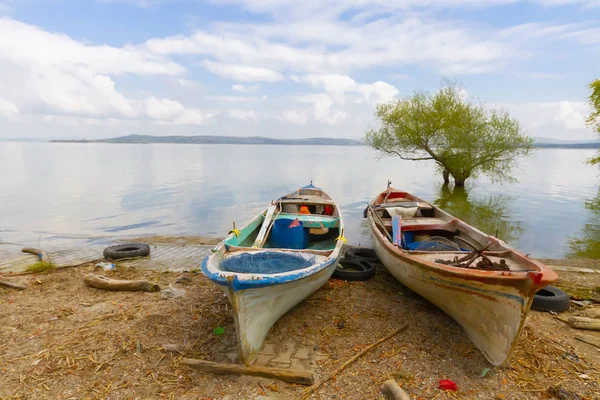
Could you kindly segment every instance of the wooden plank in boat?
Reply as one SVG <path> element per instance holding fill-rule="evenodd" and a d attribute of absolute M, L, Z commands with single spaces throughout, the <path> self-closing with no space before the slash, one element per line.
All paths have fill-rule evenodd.
<path fill-rule="evenodd" d="M 378 205 L 377 207 L 383 208 L 396 207 L 402 207 L 406 208 L 413 207 L 417 207 L 421 209 L 429 210 L 434 209 L 432 205 L 426 202 L 414 201 L 400 201 L 402 202 L 395 201 L 391 201 L 393 202 L 389 202 Z"/>
<path fill-rule="evenodd" d="M 402 229 L 405 231 L 417 230 L 428 229 L 443 229 L 450 221 L 445 220 L 438 218 L 433 218 L 420 217 L 416 218 L 408 218 L 402 220 Z M 389 219 L 384 220 L 385 227 L 391 229 L 392 227 L 392 221 Z"/>
<path fill-rule="evenodd" d="M 291 199 L 282 199 L 277 201 L 278 203 L 285 204 L 297 204 L 318 205 L 335 205 L 335 202 L 332 200 L 313 198 L 293 198 Z"/>
<path fill-rule="evenodd" d="M 277 217 L 277 219 L 293 219 L 298 218 L 298 220 L 302 222 L 304 227 L 309 228 L 334 228 L 339 226 L 339 217 L 330 216 L 314 214 L 302 214 L 280 213 Z"/>

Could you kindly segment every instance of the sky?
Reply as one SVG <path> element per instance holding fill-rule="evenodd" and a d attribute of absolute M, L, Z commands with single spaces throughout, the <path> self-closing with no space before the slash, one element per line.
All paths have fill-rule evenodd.
<path fill-rule="evenodd" d="M 0 0 L 0 138 L 105 138 L 131 134 L 264 136 L 282 138 L 319 137 L 361 138 L 366 130 L 376 126 L 373 109 L 378 102 L 405 97 L 419 90 L 436 92 L 444 76 L 459 80 L 473 101 L 510 112 L 531 136 L 570 140 L 596 138 L 592 130 L 585 127 L 587 83 L 600 78 L 600 0 L 101 0 Z"/>

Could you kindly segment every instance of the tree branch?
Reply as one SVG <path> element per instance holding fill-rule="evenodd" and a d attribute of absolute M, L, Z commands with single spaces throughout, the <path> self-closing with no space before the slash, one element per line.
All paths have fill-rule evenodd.
<path fill-rule="evenodd" d="M 418 161 L 423 160 L 432 160 L 435 158 L 431 157 L 422 157 L 416 158 L 406 157 L 404 156 L 400 153 L 394 150 L 382 149 L 378 149 L 390 154 L 394 154 L 404 160 Z"/>

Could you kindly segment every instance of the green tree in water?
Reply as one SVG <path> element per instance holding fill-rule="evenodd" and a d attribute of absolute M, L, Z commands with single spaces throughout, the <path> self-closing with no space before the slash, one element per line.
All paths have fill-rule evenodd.
<path fill-rule="evenodd" d="M 587 119 L 587 124 L 596 130 L 600 136 L 600 79 L 592 82 L 589 86 L 592 91 L 589 97 L 589 104 L 592 111 L 591 112 Z M 600 150 L 595 156 L 588 160 L 588 163 L 595 165 L 600 165 Z"/>
<path fill-rule="evenodd" d="M 568 257 L 579 258 L 600 258 L 600 190 L 595 198 L 587 200 L 585 204 L 585 208 L 590 211 L 592 215 L 590 220 L 584 227 L 578 235 L 570 238 L 568 240 L 569 251 L 567 255 Z"/>
<path fill-rule="evenodd" d="M 365 138 L 367 144 L 384 155 L 397 156 L 406 160 L 434 160 L 443 176 L 446 184 L 452 175 L 456 186 L 464 186 L 466 180 L 478 174 L 484 174 L 498 180 L 511 180 L 510 173 L 517 157 L 530 155 L 534 140 L 523 133 L 517 120 L 510 117 L 508 113 L 489 109 L 467 101 L 464 90 L 455 83 L 447 81 L 435 95 L 419 91 L 410 97 L 379 104 L 376 109 L 376 115 L 380 126 L 367 132 Z"/>
<path fill-rule="evenodd" d="M 519 221 L 510 220 L 511 210 L 511 198 L 506 196 L 494 196 L 488 195 L 481 197 L 469 196 L 466 190 L 462 187 L 455 186 L 452 190 L 448 185 L 441 185 L 439 190 L 437 199 L 434 204 L 454 216 L 477 228 L 485 233 L 496 236 L 506 242 L 511 243 L 517 242 L 523 230 Z"/>

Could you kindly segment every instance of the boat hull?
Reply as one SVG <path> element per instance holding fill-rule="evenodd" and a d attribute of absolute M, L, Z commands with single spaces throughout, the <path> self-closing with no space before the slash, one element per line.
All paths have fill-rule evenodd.
<path fill-rule="evenodd" d="M 220 287 L 228 297 L 233 309 L 240 357 L 244 364 L 249 365 L 255 362 L 267 334 L 274 324 L 287 312 L 315 292 L 326 283 L 333 273 L 337 264 L 337 258 L 329 265 L 315 274 L 293 281 L 275 285 L 235 291 L 232 285 Z"/>
<path fill-rule="evenodd" d="M 226 294 L 232 306 L 240 355 L 243 364 L 250 365 L 255 361 L 267 334 L 276 321 L 292 308 L 318 290 L 332 275 L 338 263 L 345 238 L 342 216 L 338 206 L 326 193 L 311 184 L 275 200 L 265 211 L 257 216 L 240 230 L 234 228 L 227 237 L 213 249 L 211 254 L 205 258 L 201 266 L 202 272 Z M 304 243 L 301 250 L 294 246 L 286 247 L 281 243 L 271 243 L 267 241 L 274 222 L 278 219 L 295 219 L 314 234 L 311 229 L 336 229 L 337 239 L 332 236 L 309 239 L 309 243 Z M 265 265 L 259 265 L 252 262 L 238 269 L 231 270 L 224 266 L 223 262 L 230 257 L 235 257 L 246 253 L 266 253 L 266 258 L 258 258 L 257 264 L 266 260 Z M 293 269 L 274 267 L 267 259 L 278 254 L 293 255 L 304 259 L 303 268 Z M 310 209 L 308 214 L 303 212 L 303 208 Z"/>
<path fill-rule="evenodd" d="M 473 343 L 490 363 L 496 366 L 505 364 L 509 358 L 525 321 L 526 315 L 534 295 L 526 296 L 515 286 L 484 283 L 477 280 L 453 276 L 422 267 L 416 262 L 389 250 L 371 221 L 371 230 L 375 252 L 388 271 L 404 285 L 436 305 L 454 319 L 463 329 Z"/>

